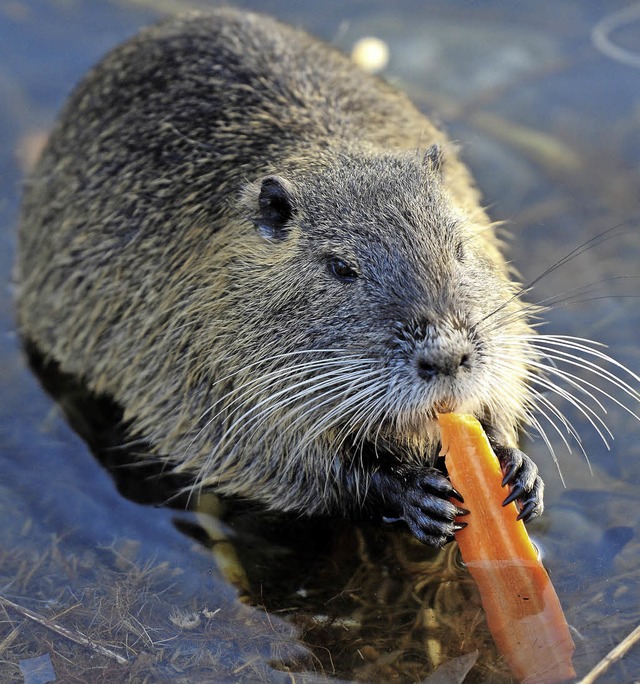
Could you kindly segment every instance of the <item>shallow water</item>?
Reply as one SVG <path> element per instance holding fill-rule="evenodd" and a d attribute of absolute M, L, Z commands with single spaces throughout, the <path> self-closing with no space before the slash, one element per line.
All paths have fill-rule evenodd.
<path fill-rule="evenodd" d="M 23 172 L 74 81 L 109 48 L 166 11 L 208 3 L 66 0 L 7 2 L 0 6 L 0 263 L 6 284 L 0 304 L 0 379 L 0 596 L 18 606 L 0 605 L 0 680 L 23 682 L 19 664 L 48 653 L 59 681 L 290 681 L 288 670 L 303 682 L 319 679 L 421 681 L 436 666 L 479 648 L 478 662 L 465 681 L 510 681 L 487 635 L 476 594 L 452 547 L 440 555 L 416 548 L 401 531 L 259 518 L 241 510 L 220 524 L 215 515 L 197 515 L 124 497 L 30 372 L 15 334 L 9 282 Z M 496 219 L 507 219 L 512 235 L 510 255 L 527 284 L 594 236 L 604 236 L 537 282 L 529 300 L 556 303 L 542 332 L 592 338 L 606 343 L 615 359 L 640 372 L 640 283 L 640 70 L 631 57 L 640 53 L 640 12 L 607 35 L 599 21 L 628 3 L 602 2 L 407 2 L 297 3 L 292 10 L 275 1 L 238 3 L 273 13 L 347 49 L 360 37 L 374 34 L 389 43 L 391 59 L 385 75 L 410 93 L 424 110 L 436 110 L 472 168 Z M 640 424 L 619 405 L 605 399 L 606 423 L 616 437 L 608 451 L 585 416 L 573 407 L 557 403 L 581 434 L 592 471 L 578 447 L 571 454 L 549 428 L 566 488 L 541 438 L 525 439 L 525 450 L 538 462 L 547 484 L 547 511 L 529 527 L 542 552 L 574 633 L 576 671 L 582 676 L 640 622 Z M 597 681 L 632 682 L 640 672 L 639 646 Z M 638 405 L 612 392 L 623 405 L 637 412 Z M 589 379 L 584 365 L 567 369 Z M 76 643 L 80 633 L 93 643 Z"/>

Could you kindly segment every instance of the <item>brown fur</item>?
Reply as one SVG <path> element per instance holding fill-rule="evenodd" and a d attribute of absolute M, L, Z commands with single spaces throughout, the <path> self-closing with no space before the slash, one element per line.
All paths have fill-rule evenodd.
<path fill-rule="evenodd" d="M 176 19 L 150 29 L 114 51 L 81 82 L 63 112 L 24 196 L 17 271 L 20 330 L 50 359 L 122 405 L 134 433 L 149 440 L 155 452 L 220 492 L 259 500 L 275 508 L 311 512 L 354 510 L 365 498 L 377 462 L 430 464 L 435 456 L 434 408 L 441 404 L 480 415 L 502 442 L 513 445 L 529 399 L 523 361 L 532 353 L 525 342 L 506 368 L 499 365 L 501 336 L 529 331 L 498 242 L 469 175 L 444 135 L 401 94 L 381 80 L 362 73 L 342 54 L 305 34 L 261 15 L 220 10 Z M 416 375 L 416 359 L 423 355 L 439 370 L 429 381 Z M 357 270 L 356 279 L 337 277 L 331 270 L 338 259 Z M 440 372 L 454 355 L 466 357 L 451 372 Z"/>

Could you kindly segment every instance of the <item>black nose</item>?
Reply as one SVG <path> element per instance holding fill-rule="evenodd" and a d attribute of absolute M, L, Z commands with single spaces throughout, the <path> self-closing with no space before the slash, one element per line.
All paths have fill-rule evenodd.
<path fill-rule="evenodd" d="M 421 354 L 417 360 L 417 371 L 420 378 L 426 381 L 432 380 L 437 376 L 446 376 L 455 377 L 461 367 L 468 367 L 470 358 L 468 353 L 454 353 L 445 355 L 440 354 L 436 355 Z"/>

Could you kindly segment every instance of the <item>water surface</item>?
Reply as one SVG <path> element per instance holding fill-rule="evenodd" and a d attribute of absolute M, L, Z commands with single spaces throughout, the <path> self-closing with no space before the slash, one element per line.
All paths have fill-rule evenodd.
<path fill-rule="evenodd" d="M 479 658 L 465 681 L 511 681 L 486 629 L 473 584 L 460 566 L 453 545 L 441 554 L 416 547 L 401 530 L 303 523 L 238 512 L 223 525 L 213 511 L 200 516 L 122 496 L 112 475 L 91 453 L 29 370 L 15 332 L 9 283 L 23 173 L 73 83 L 108 49 L 163 14 L 207 2 L 72 1 L 6 2 L 0 8 L 0 262 L 5 284 L 0 305 L 0 521 L 0 596 L 14 603 L 0 609 L 0 680 L 22 682 L 20 665 L 47 654 L 59 681 L 292 681 L 328 680 L 421 681 L 434 669 L 479 648 Z M 622 363 L 639 372 L 640 69 L 623 55 L 640 53 L 638 13 L 618 28 L 598 22 L 629 5 L 624 2 L 498 2 L 437 1 L 417 2 L 288 3 L 258 0 L 240 5 L 273 13 L 349 50 L 358 37 L 374 35 L 388 42 L 391 58 L 385 76 L 406 90 L 425 111 L 436 111 L 474 171 L 495 219 L 506 220 L 512 235 L 508 253 L 528 284 L 592 237 L 603 236 L 542 277 L 528 299 L 554 303 L 542 332 L 598 339 Z M 561 401 L 555 403 L 579 430 L 591 467 L 574 443 L 571 454 L 547 425 L 566 487 L 542 439 L 534 433 L 523 445 L 540 466 L 547 485 L 547 511 L 531 527 L 574 631 L 576 671 L 582 676 L 640 622 L 640 424 L 623 409 L 639 409 L 618 393 L 622 406 L 602 398 L 608 410 L 605 421 L 615 436 L 608 450 L 583 413 Z M 634 649 L 598 681 L 631 683 L 640 671 L 640 648 Z M 571 372 L 585 374 L 585 363 Z"/>

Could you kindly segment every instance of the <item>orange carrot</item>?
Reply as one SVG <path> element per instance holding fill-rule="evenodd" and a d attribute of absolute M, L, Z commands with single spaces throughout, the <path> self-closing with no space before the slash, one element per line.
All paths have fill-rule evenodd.
<path fill-rule="evenodd" d="M 518 510 L 514 502 L 503 508 L 502 503 L 507 493 L 501 485 L 503 475 L 498 461 L 480 424 L 473 416 L 448 413 L 438 415 L 447 467 L 452 484 L 464 497 L 465 505 L 471 512 L 464 520 L 469 525 L 455 534 L 464 561 L 478 586 L 488 625 L 498 648 L 511 667 L 515 675 L 528 684 L 551 684 L 566 681 L 576 676 L 571 660 L 574 647 L 562 609 L 554 589 L 522 522 L 517 520 Z"/>

